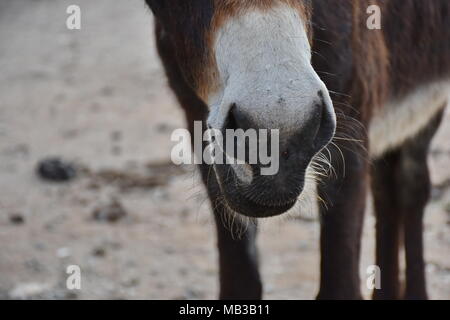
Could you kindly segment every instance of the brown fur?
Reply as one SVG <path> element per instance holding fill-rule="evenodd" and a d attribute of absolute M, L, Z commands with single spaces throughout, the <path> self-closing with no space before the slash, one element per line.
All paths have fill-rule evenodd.
<path fill-rule="evenodd" d="M 269 10 L 275 6 L 281 4 L 285 4 L 294 8 L 297 9 L 300 15 L 305 21 L 309 21 L 311 13 L 311 7 L 301 1 L 291 0 L 221 0 L 216 0 L 215 3 L 216 9 L 215 14 L 213 20 L 213 25 L 212 32 L 214 32 L 228 19 L 237 15 L 240 15 L 253 8 L 257 8 L 261 10 L 265 11 Z"/>
<path fill-rule="evenodd" d="M 352 105 L 359 105 L 364 112 L 362 116 L 366 119 L 370 117 L 371 111 L 375 108 L 379 107 L 384 103 L 387 96 L 388 84 L 388 78 L 389 56 L 385 41 L 383 30 L 372 30 L 368 31 L 366 24 L 367 20 L 366 8 L 373 4 L 377 4 L 381 6 L 383 15 L 384 4 L 379 1 L 373 0 L 360 0 L 358 1 L 353 1 L 353 19 L 352 40 L 353 62 L 353 77 L 352 86 L 350 90 L 351 101 Z"/>

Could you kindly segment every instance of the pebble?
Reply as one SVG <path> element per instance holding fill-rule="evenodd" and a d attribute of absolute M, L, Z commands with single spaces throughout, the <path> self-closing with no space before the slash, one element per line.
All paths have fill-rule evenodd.
<path fill-rule="evenodd" d="M 9 220 L 12 224 L 17 225 L 21 225 L 25 223 L 25 219 L 23 215 L 19 213 L 14 213 L 9 216 Z"/>
<path fill-rule="evenodd" d="M 98 208 L 94 210 L 93 215 L 94 220 L 104 222 L 108 222 L 113 223 L 117 222 L 127 216 L 128 214 L 121 204 L 118 200 L 113 200 L 111 203 L 104 206 Z"/>
<path fill-rule="evenodd" d="M 94 247 L 92 254 L 97 257 L 105 257 L 106 255 L 106 249 L 102 247 L 96 247 L 95 249 Z"/>
<path fill-rule="evenodd" d="M 74 165 L 65 162 L 58 158 L 49 158 L 43 160 L 39 162 L 37 169 L 37 173 L 40 178 L 44 180 L 55 182 L 66 182 L 72 180 L 76 177 L 76 170 Z"/>

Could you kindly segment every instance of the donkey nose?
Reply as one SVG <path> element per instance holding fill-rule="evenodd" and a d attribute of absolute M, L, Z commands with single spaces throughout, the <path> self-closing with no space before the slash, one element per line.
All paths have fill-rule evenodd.
<path fill-rule="evenodd" d="M 228 129 L 236 130 L 241 129 L 244 131 L 251 129 L 257 130 L 264 129 L 272 130 L 271 129 L 279 130 L 280 146 L 280 156 L 286 159 L 295 154 L 301 153 L 306 157 L 312 157 L 329 143 L 333 137 L 335 130 L 335 122 L 331 106 L 327 105 L 327 99 L 325 99 L 324 92 L 321 90 L 317 92 L 317 97 L 311 105 L 307 106 L 299 106 L 299 108 L 306 108 L 310 110 L 308 118 L 299 122 L 296 128 L 282 126 L 285 123 L 289 123 L 291 119 L 271 119 L 271 125 L 268 125 L 269 121 L 260 121 L 266 117 L 257 114 L 257 112 L 251 112 L 243 110 L 236 104 L 231 105 L 224 127 L 224 131 Z M 270 110 L 259 110 L 260 113 L 266 112 L 270 112 Z"/>
<path fill-rule="evenodd" d="M 285 137 L 280 136 L 282 142 L 280 145 L 280 158 L 287 160 L 291 157 L 294 157 L 294 161 L 299 161 L 302 163 L 306 164 L 332 140 L 335 130 L 335 125 L 334 114 L 330 112 L 330 108 L 324 98 L 322 91 L 318 91 L 318 99 L 308 108 L 311 110 L 307 119 L 303 120 L 295 130 L 291 130 L 290 134 L 283 136 Z"/>

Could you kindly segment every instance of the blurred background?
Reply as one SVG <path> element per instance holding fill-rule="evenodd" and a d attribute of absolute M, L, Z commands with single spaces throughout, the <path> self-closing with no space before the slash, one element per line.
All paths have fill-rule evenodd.
<path fill-rule="evenodd" d="M 194 168 L 176 168 L 170 164 L 171 132 L 184 126 L 184 118 L 166 84 L 166 80 L 154 47 L 152 17 L 143 0 L 0 0 L 0 299 L 215 299 L 218 291 L 214 225 L 203 188 Z M 315 210 L 313 205 L 295 218 L 270 220 L 263 223 L 259 241 L 266 299 L 313 299 L 318 289 L 319 251 L 318 245 L 319 227 Z M 434 142 L 430 157 L 433 177 L 433 199 L 427 209 L 425 227 L 427 273 L 430 296 L 435 299 L 450 299 L 450 117 L 447 112 L 446 120 Z M 365 284 L 367 266 L 374 264 L 374 220 L 369 207 L 366 217 L 361 268 L 363 291 L 368 294 Z M 73 4 L 81 6 L 81 30 L 66 29 L 67 7 Z M 67 265 L 78 265 L 81 269 L 81 290 L 67 290 Z"/>

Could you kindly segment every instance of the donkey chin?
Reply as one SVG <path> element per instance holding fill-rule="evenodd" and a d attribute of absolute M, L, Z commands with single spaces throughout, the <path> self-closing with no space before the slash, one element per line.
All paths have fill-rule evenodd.
<path fill-rule="evenodd" d="M 277 156 L 278 161 L 278 170 L 272 174 L 265 175 L 261 172 L 266 167 L 260 163 L 230 164 L 214 164 L 214 170 L 227 206 L 232 210 L 240 214 L 251 217 L 268 217 L 283 214 L 294 206 L 305 186 L 305 176 L 312 159 L 332 140 L 336 126 L 336 118 L 328 91 L 311 65 L 311 54 L 309 41 L 303 24 L 299 15 L 293 10 L 281 7 L 273 9 L 275 13 L 252 11 L 229 20 L 218 31 L 214 45 L 219 81 L 218 89 L 208 99 L 210 113 L 208 119 L 209 127 L 223 132 L 229 129 L 238 130 L 259 129 L 277 130 L 279 134 L 279 148 L 272 150 L 272 157 Z"/>

